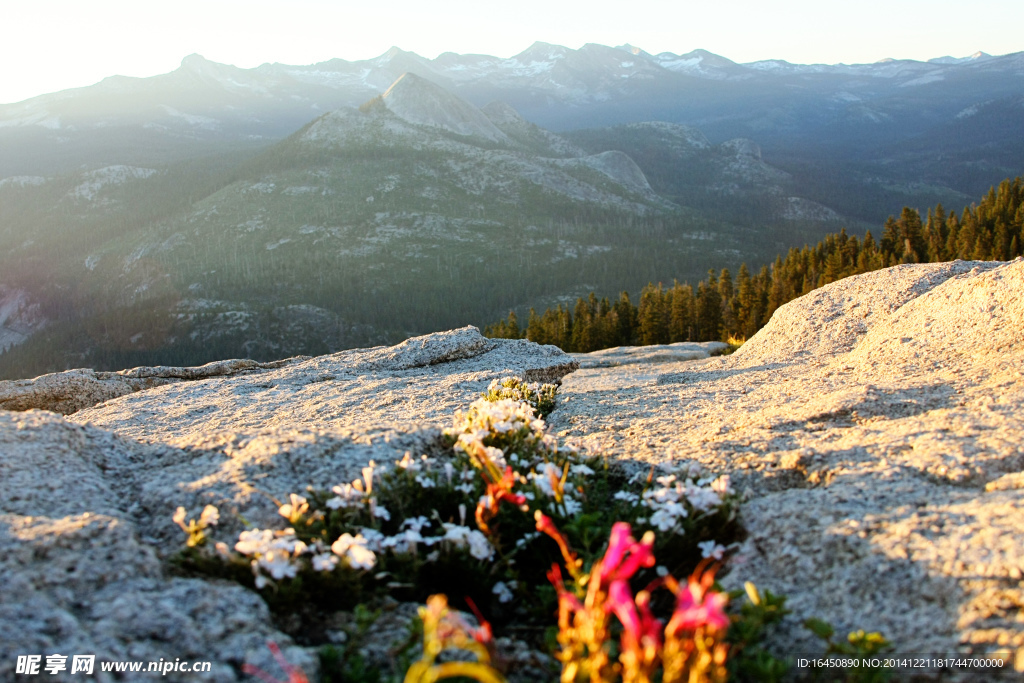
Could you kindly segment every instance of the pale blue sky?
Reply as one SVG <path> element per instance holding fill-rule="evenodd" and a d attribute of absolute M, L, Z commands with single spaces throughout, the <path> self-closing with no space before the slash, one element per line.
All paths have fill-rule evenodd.
<path fill-rule="evenodd" d="M 916 0 L 786 0 L 772 1 L 672 0 L 516 0 L 499 3 L 482 0 L 394 0 L 356 3 L 339 0 L 8 0 L 3 3 L 0 34 L 0 103 L 16 101 L 47 92 L 87 85 L 113 74 L 145 76 L 174 70 L 186 54 L 199 53 L 212 60 L 249 68 L 267 62 L 307 64 L 335 57 L 352 60 L 375 57 L 394 45 L 431 58 L 444 51 L 512 56 L 538 40 L 577 48 L 588 42 L 616 45 L 629 43 L 654 53 L 665 51 L 680 53 L 701 47 L 739 62 L 778 58 L 799 63 L 865 63 L 888 57 L 922 59 L 946 55 L 965 56 L 980 50 L 996 55 L 1024 50 L 1024 3 L 1019 0 Z"/>

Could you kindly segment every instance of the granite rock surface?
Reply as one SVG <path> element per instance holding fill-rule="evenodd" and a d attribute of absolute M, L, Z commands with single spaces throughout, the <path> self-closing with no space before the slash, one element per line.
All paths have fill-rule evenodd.
<path fill-rule="evenodd" d="M 731 588 L 748 581 L 788 597 L 793 612 L 771 643 L 779 654 L 821 650 L 801 621 L 812 616 L 830 620 L 841 634 L 860 628 L 881 631 L 903 653 L 1006 655 L 1024 670 L 1024 378 L 1024 259 L 1011 262 L 905 265 L 832 283 L 777 310 L 769 324 L 733 355 L 684 361 L 627 348 L 582 359 L 520 340 L 485 340 L 474 327 L 415 338 L 401 344 L 265 365 L 233 360 L 217 372 L 177 368 L 54 376 L 0 386 L 0 396 L 21 395 L 10 407 L 49 407 L 51 411 L 0 412 L 0 679 L 8 678 L 17 654 L 94 653 L 105 659 L 212 659 L 215 669 L 203 681 L 234 681 L 246 660 L 276 672 L 262 643 L 268 637 L 282 644 L 291 660 L 315 675 L 316 657 L 277 630 L 259 596 L 233 584 L 172 576 L 166 561 L 182 540 L 170 517 L 179 504 L 194 514 L 209 502 L 221 508 L 224 537 L 235 535 L 239 515 L 262 527 L 277 520 L 275 497 L 352 479 L 368 460 L 389 461 L 438 448 L 440 430 L 494 379 L 511 374 L 537 381 L 563 381 L 549 424 L 561 435 L 594 445 L 627 468 L 642 470 L 669 460 L 691 459 L 730 477 L 747 498 L 740 511 L 746 532 L 721 578 Z"/>
<path fill-rule="evenodd" d="M 479 397 L 491 380 L 512 374 L 552 382 L 578 366 L 560 350 L 517 340 L 487 340 L 474 327 L 410 339 L 398 345 L 271 364 L 238 361 L 203 368 L 147 368 L 119 373 L 80 371 L 20 384 L 20 388 L 61 385 L 66 397 L 73 381 L 111 382 L 162 375 L 168 382 L 111 396 L 94 390 L 82 403 L 104 402 L 66 417 L 42 410 L 0 412 L 0 680 L 12 679 L 18 654 L 96 654 L 98 661 L 212 660 L 212 672 L 165 680 L 241 681 L 241 666 L 248 661 L 271 673 L 278 671 L 264 643 L 270 638 L 282 646 L 288 659 L 316 680 L 316 650 L 299 647 L 275 626 L 261 597 L 234 583 L 175 577 L 167 561 L 181 546 L 183 535 L 171 518 L 179 505 L 196 514 L 208 503 L 219 507 L 223 516 L 216 538 L 236 539 L 243 518 L 262 528 L 281 527 L 274 502 L 311 485 L 324 486 L 353 480 L 369 460 L 391 463 L 410 451 L 423 454 L 439 447 L 440 430 L 451 423 L 453 413 Z"/>
<path fill-rule="evenodd" d="M 1004 653 L 1024 667 L 1024 430 L 1019 416 L 1024 412 L 1024 259 L 1011 262 L 904 265 L 832 283 L 778 309 L 767 326 L 731 356 L 678 364 L 642 364 L 577 371 L 565 379 L 551 422 L 561 435 L 577 437 L 638 468 L 671 459 L 690 459 L 731 475 L 735 485 L 749 496 L 740 513 L 748 535 L 733 557 L 723 581 L 733 589 L 747 581 L 787 596 L 794 612 L 773 644 L 779 653 L 815 652 L 815 639 L 799 623 L 812 615 L 831 621 L 842 635 L 856 629 L 879 630 L 906 653 Z"/>

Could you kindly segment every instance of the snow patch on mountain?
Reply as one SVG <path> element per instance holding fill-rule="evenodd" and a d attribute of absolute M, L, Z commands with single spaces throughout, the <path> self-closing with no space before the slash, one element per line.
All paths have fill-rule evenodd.
<path fill-rule="evenodd" d="M 940 70 L 935 70 L 905 82 L 900 85 L 900 87 L 911 87 L 923 85 L 944 80 L 946 75 Z"/>
<path fill-rule="evenodd" d="M 929 59 L 927 63 L 947 65 L 987 61 L 993 58 L 993 56 L 981 51 L 978 51 L 966 57 L 958 58 L 950 56 L 945 56 L 937 58 Z"/>
<path fill-rule="evenodd" d="M 976 115 L 987 105 L 991 103 L 991 100 L 988 101 L 974 104 L 965 108 L 956 114 L 954 118 L 960 120 L 972 117 Z"/>
<path fill-rule="evenodd" d="M 17 187 L 22 188 L 28 186 L 38 186 L 43 184 L 49 179 L 39 176 L 12 176 L 0 179 L 0 188 L 9 187 Z"/>
<path fill-rule="evenodd" d="M 204 130 L 215 130 L 220 127 L 220 121 L 210 117 L 185 113 L 167 105 L 161 105 L 161 108 L 170 116 L 182 120 L 191 126 L 197 127 Z"/>
<path fill-rule="evenodd" d="M 113 165 L 87 172 L 83 177 L 84 181 L 69 192 L 67 196 L 74 199 L 93 201 L 104 187 L 119 185 L 134 179 L 143 179 L 148 178 L 157 173 L 155 169 L 135 167 L 124 165 Z"/>

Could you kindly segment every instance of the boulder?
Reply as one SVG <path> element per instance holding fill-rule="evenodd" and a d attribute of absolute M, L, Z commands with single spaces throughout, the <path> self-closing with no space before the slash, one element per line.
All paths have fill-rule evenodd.
<path fill-rule="evenodd" d="M 395 346 L 350 350 L 316 358 L 298 359 L 276 368 L 170 384 L 113 399 L 71 416 L 74 421 L 103 427 L 133 438 L 183 444 L 224 432 L 256 433 L 262 430 L 342 429 L 370 427 L 416 432 L 428 426 L 447 426 L 455 410 L 463 408 L 484 392 L 491 380 L 513 374 L 529 381 L 555 382 L 579 365 L 555 346 L 542 346 L 523 340 L 490 340 L 471 327 L 413 338 Z"/>
<path fill-rule="evenodd" d="M 241 374 L 261 369 L 277 368 L 300 358 L 266 363 L 240 359 L 212 362 L 199 367 L 141 367 L 115 372 L 99 372 L 89 369 L 77 369 L 43 375 L 34 379 L 0 381 L 0 410 L 23 411 L 35 409 L 46 410 L 66 415 L 133 392 L 183 380 L 197 380 L 212 377 Z"/>

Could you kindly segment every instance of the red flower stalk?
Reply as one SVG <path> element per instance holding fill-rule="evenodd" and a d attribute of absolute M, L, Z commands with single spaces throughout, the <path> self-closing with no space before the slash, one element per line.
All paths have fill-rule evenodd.
<path fill-rule="evenodd" d="M 554 540 L 559 547 L 564 559 L 566 567 L 577 583 L 582 586 L 585 581 L 584 576 L 579 570 L 583 563 L 570 548 L 566 539 L 554 524 L 550 517 L 549 517 L 539 510 L 535 511 L 536 529 L 541 532 L 546 534 Z"/>
<path fill-rule="evenodd" d="M 308 679 L 302 670 L 288 662 L 284 657 L 280 649 L 276 643 L 272 641 L 267 641 L 267 646 L 282 669 L 287 675 L 287 681 L 280 681 L 256 666 L 248 663 L 243 664 L 242 669 L 244 673 L 256 676 L 266 683 L 309 683 Z"/>
<path fill-rule="evenodd" d="M 488 479 L 486 469 L 482 473 L 487 484 L 486 494 L 479 502 L 475 513 L 477 524 L 481 531 L 485 533 L 490 533 L 489 522 L 498 513 L 502 500 L 522 508 L 526 504 L 525 495 L 512 493 L 512 489 L 517 481 L 512 468 L 508 466 L 500 480 L 492 481 Z"/>
<path fill-rule="evenodd" d="M 465 596 L 464 599 L 476 618 L 480 626 L 476 629 L 466 626 L 467 632 L 479 643 L 487 647 L 489 651 L 493 649 L 493 630 L 490 623 L 485 619 L 473 600 L 469 596 Z"/>

